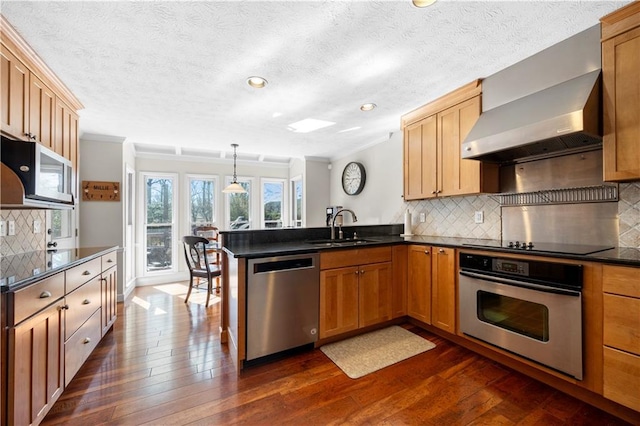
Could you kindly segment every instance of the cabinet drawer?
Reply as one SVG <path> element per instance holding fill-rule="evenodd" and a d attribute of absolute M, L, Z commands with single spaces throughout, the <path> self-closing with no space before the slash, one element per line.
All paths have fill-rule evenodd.
<path fill-rule="evenodd" d="M 640 285 L 638 285 L 638 274 L 640 274 L 640 268 L 636 268 L 620 266 L 604 265 L 603 268 L 603 288 L 604 292 L 613 293 L 628 296 L 640 298 Z"/>
<path fill-rule="evenodd" d="M 66 276 L 66 286 L 65 290 L 67 294 L 71 292 L 92 278 L 100 274 L 102 269 L 101 266 L 101 259 L 99 258 L 82 264 L 70 269 L 65 272 Z"/>
<path fill-rule="evenodd" d="M 637 389 L 640 382 L 640 357 L 610 348 L 604 346 L 604 367 L 603 371 L 604 385 L 603 395 L 607 398 L 633 409 L 640 412 L 640 392 L 631 390 Z"/>
<path fill-rule="evenodd" d="M 68 307 L 65 314 L 65 340 L 69 338 L 101 305 L 101 283 L 100 276 L 98 276 L 66 296 L 65 302 Z"/>
<path fill-rule="evenodd" d="M 101 313 L 99 309 L 79 328 L 73 336 L 65 342 L 65 387 L 71 380 L 100 341 L 101 337 Z"/>
<path fill-rule="evenodd" d="M 640 355 L 640 299 L 608 294 L 604 294 L 604 344 L 619 349 L 639 355 Z"/>
<path fill-rule="evenodd" d="M 64 286 L 65 280 L 64 273 L 60 273 L 36 283 L 30 286 L 10 294 L 9 298 L 13 297 L 13 302 L 9 299 L 9 306 L 13 306 L 13 316 L 8 319 L 10 326 L 17 324 L 27 318 L 64 296 Z"/>
<path fill-rule="evenodd" d="M 117 250 L 102 256 L 101 259 L 101 270 L 104 271 L 116 265 L 117 263 Z"/>
<path fill-rule="evenodd" d="M 339 250 L 320 253 L 320 269 L 329 269 L 375 263 L 391 262 L 391 246 L 385 246 L 383 247 L 363 248 Z"/>

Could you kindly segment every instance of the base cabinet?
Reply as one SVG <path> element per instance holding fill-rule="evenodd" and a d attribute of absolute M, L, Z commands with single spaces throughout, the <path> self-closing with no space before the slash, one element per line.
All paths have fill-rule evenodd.
<path fill-rule="evenodd" d="M 392 319 L 393 301 L 393 272 L 390 247 L 344 250 L 322 253 L 320 263 L 321 267 L 320 278 L 320 328 L 319 335 L 320 339 L 334 336 L 360 328 L 380 323 Z"/>
<path fill-rule="evenodd" d="M 455 333 L 455 306 L 456 302 L 455 287 L 455 249 L 447 248 L 414 245 L 409 247 L 408 256 L 408 288 L 407 315 L 426 324 L 430 324 L 451 333 Z"/>
<path fill-rule="evenodd" d="M 604 345 L 603 388 L 603 396 L 635 410 L 640 412 L 640 393 L 638 386 L 640 382 L 640 290 L 637 279 L 639 269 L 615 265 L 603 265 L 602 275 L 603 283 L 603 341 Z"/>
<path fill-rule="evenodd" d="M 8 400 L 8 425 L 30 425 L 39 424 L 63 391 L 63 299 L 60 300 L 29 319 L 10 329 L 9 336 L 9 345 L 10 349 L 8 375 L 9 391 Z"/>

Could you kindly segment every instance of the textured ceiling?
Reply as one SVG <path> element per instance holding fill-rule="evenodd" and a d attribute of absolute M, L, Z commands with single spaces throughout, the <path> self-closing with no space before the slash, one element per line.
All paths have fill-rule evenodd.
<path fill-rule="evenodd" d="M 599 18 L 630 1 L 515 1 L 507 2 L 479 1 L 469 2 L 440 0 L 427 9 L 414 8 L 410 1 L 209 1 L 27 2 L 2 0 L 0 11 L 86 107 L 80 113 L 80 133 L 125 137 L 131 143 L 167 146 L 168 151 L 229 151 L 231 143 L 239 143 L 238 153 L 280 157 L 310 156 L 336 158 L 388 139 L 390 133 L 399 131 L 400 116 L 472 80 L 485 77 L 599 22 Z M 337 124 L 311 133 L 294 133 L 287 125 L 307 118 L 333 121 Z M 246 78 L 253 75 L 263 76 L 270 82 L 265 89 L 254 89 L 246 84 Z M 373 101 L 379 107 L 371 112 L 361 112 L 359 105 Z"/>

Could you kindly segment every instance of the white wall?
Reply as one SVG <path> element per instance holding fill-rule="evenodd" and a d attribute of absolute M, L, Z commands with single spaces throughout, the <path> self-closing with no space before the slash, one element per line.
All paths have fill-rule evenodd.
<path fill-rule="evenodd" d="M 402 157 L 403 147 L 402 132 L 395 132 L 387 141 L 377 144 L 358 152 L 333 161 L 330 173 L 330 205 L 339 205 L 353 210 L 357 216 L 359 225 L 364 225 L 398 223 L 393 221 L 397 218 L 398 211 L 402 211 L 404 204 L 403 195 L 403 161 Z M 349 196 L 343 191 L 341 180 L 344 167 L 351 161 L 361 162 L 364 166 L 366 173 L 366 182 L 363 190 L 359 195 Z M 345 224 L 351 224 L 351 215 L 344 215 Z"/>
<path fill-rule="evenodd" d="M 305 158 L 305 184 L 304 196 L 305 204 L 306 227 L 319 227 L 326 226 L 326 207 L 331 205 L 330 198 L 330 173 L 328 160 L 324 159 Z"/>
<path fill-rule="evenodd" d="M 81 247 L 124 246 L 123 200 L 121 192 L 121 201 L 82 201 L 81 196 L 79 202 L 79 242 Z M 80 181 L 102 181 L 124 183 L 123 166 L 123 138 L 111 137 L 81 138 L 79 149 L 80 153 L 79 168 Z M 122 251 L 118 251 L 118 296 L 123 296 L 123 272 L 124 262 Z"/>

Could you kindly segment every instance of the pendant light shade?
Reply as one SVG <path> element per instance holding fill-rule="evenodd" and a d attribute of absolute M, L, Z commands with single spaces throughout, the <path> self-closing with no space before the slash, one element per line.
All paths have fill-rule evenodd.
<path fill-rule="evenodd" d="M 237 182 L 236 167 L 236 163 L 237 157 L 236 150 L 239 144 L 230 144 L 233 148 L 234 152 L 233 157 L 233 178 L 231 184 L 226 187 L 222 192 L 225 193 L 246 193 L 246 190 Z"/>

